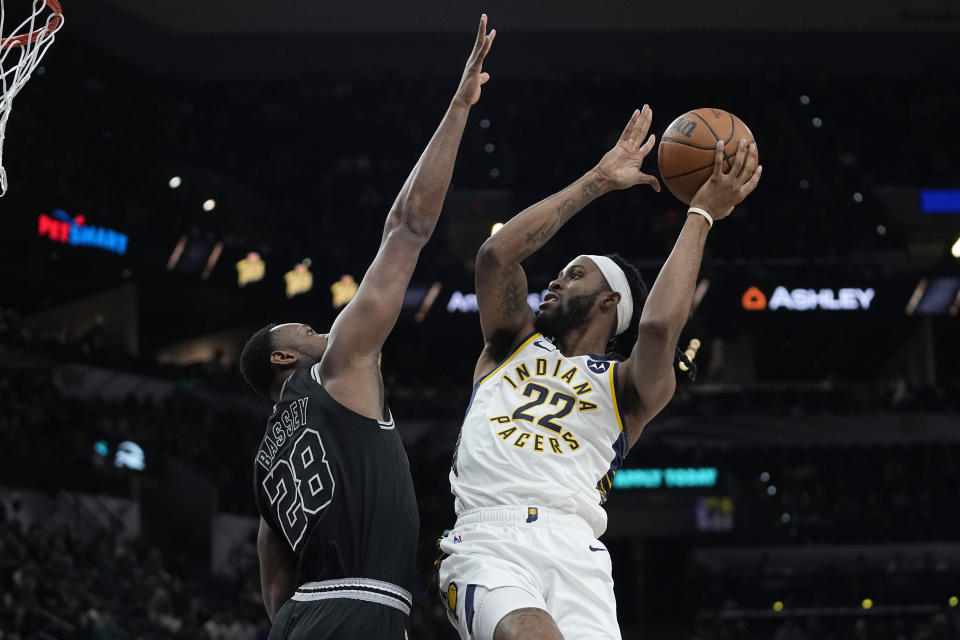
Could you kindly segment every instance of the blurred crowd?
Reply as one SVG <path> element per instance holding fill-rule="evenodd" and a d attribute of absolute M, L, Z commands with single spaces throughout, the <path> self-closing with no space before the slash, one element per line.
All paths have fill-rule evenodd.
<path fill-rule="evenodd" d="M 679 640 L 954 640 L 960 636 L 960 617 L 955 613 L 942 612 L 933 614 L 887 615 L 848 614 L 844 615 L 809 615 L 784 621 L 773 616 L 765 619 L 737 620 L 717 619 L 700 625 L 699 629 L 691 635 L 684 634 L 675 636 Z"/>
<path fill-rule="evenodd" d="M 788 554 L 803 547 L 768 547 L 755 554 L 742 554 L 732 557 L 721 550 L 705 547 L 699 550 L 688 570 L 695 579 L 700 610 L 725 613 L 730 617 L 745 611 L 794 616 L 820 609 L 860 609 L 863 615 L 889 614 L 894 606 L 905 612 L 912 608 L 956 609 L 960 604 L 955 599 L 960 597 L 960 564 L 954 547 L 932 545 L 922 548 L 898 546 L 861 546 L 834 546 L 806 547 L 807 553 Z"/>
<path fill-rule="evenodd" d="M 181 558 L 164 557 L 157 549 L 120 541 L 116 532 L 103 531 L 94 539 L 82 540 L 71 531 L 36 526 L 28 531 L 5 519 L 4 508 L 0 505 L 0 640 L 161 640 L 179 638 L 194 640 L 260 640 L 267 637 L 269 625 L 262 609 L 257 575 L 250 574 L 233 581 L 214 577 L 206 568 Z"/>
<path fill-rule="evenodd" d="M 734 498 L 734 530 L 692 540 L 694 546 L 851 545 L 960 541 L 960 517 L 953 507 L 960 499 L 956 473 L 960 459 L 960 444 L 946 442 L 885 444 L 738 447 L 734 449 L 676 447 L 655 438 L 636 447 L 627 460 L 627 466 L 715 466 L 721 470 L 721 484 L 715 491 Z M 255 512 L 249 484 L 252 453 L 262 434 L 262 416 L 239 403 L 185 385 L 159 401 L 134 395 L 112 399 L 73 396 L 63 391 L 63 382 L 49 366 L 0 369 L 0 404 L 6 408 L 0 417 L 0 485 L 77 490 L 129 496 L 136 472 L 106 464 L 95 448 L 96 441 L 136 440 L 146 452 L 147 474 L 162 470 L 167 460 L 190 469 L 216 489 L 220 510 L 254 516 Z M 71 539 L 69 532 L 42 530 L 23 532 L 9 524 L 4 531 L 6 584 L 5 611 L 14 629 L 61 628 L 53 637 L 163 637 L 175 625 L 213 639 L 218 626 L 242 625 L 244 634 L 254 634 L 263 621 L 256 603 L 255 572 L 249 570 L 239 585 L 218 583 L 199 565 L 103 537 L 89 543 Z M 790 607 L 837 606 L 859 601 L 867 585 L 876 601 L 904 606 L 941 600 L 949 585 L 960 584 L 957 567 L 933 554 L 920 560 L 896 558 L 881 566 L 871 561 L 790 565 L 758 555 L 754 563 L 700 565 L 683 578 L 691 593 L 699 591 L 701 615 L 719 615 L 730 608 L 767 609 L 775 598 Z M 435 592 L 431 565 L 437 535 L 453 522 L 452 500 L 445 480 L 457 421 L 437 425 L 420 441 L 407 444 L 421 511 L 421 534 L 413 620 L 417 638 L 446 640 L 451 634 Z M 771 637 L 774 620 L 752 619 L 709 624 L 710 634 L 679 636 L 707 640 L 762 638 L 794 640 L 790 633 L 813 633 L 805 626 Z M 892 617 L 868 617 L 858 622 L 845 614 L 838 620 L 828 616 L 818 623 L 837 638 L 885 637 L 845 633 L 891 624 Z M 116 598 L 127 591 L 114 586 L 119 579 L 146 581 L 134 604 L 117 610 Z M 924 640 L 919 628 L 940 629 L 931 619 L 907 616 L 903 622 L 905 640 Z M 84 578 L 67 582 L 84 586 L 69 597 L 48 584 L 63 574 L 61 563 Z M 241 609 L 203 599 L 224 592 L 223 603 L 243 602 Z M 625 590 L 644 576 L 618 576 Z M 223 637 L 256 637 L 229 631 Z M 616 510 L 617 492 L 608 505 Z"/>

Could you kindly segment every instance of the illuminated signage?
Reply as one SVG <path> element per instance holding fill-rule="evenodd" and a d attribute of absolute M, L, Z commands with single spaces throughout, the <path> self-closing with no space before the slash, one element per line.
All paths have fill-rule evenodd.
<path fill-rule="evenodd" d="M 696 527 L 698 531 L 707 532 L 724 532 L 733 530 L 734 510 L 733 500 L 729 497 L 708 496 L 698 498 L 696 502 L 695 511 Z"/>
<path fill-rule="evenodd" d="M 960 190 L 935 190 L 929 189 L 920 191 L 921 201 L 921 209 L 923 213 L 934 214 L 960 214 Z"/>
<path fill-rule="evenodd" d="M 464 293 L 460 291 L 454 291 L 451 296 L 447 304 L 447 311 L 450 313 L 476 313 L 479 311 L 476 293 Z M 529 293 L 527 297 L 528 304 L 534 311 L 538 310 L 544 296 L 548 291 L 544 290 L 538 293 L 534 292 Z"/>
<path fill-rule="evenodd" d="M 286 288 L 286 297 L 291 298 L 302 293 L 306 293 L 312 289 L 313 281 L 313 276 L 308 267 L 310 263 L 308 259 L 296 265 L 293 270 L 287 272 L 284 277 Z"/>
<path fill-rule="evenodd" d="M 478 304 L 476 294 L 472 293 L 465 294 L 459 291 L 454 291 L 451 296 L 447 305 L 447 311 L 451 313 L 457 312 L 470 313 L 474 313 L 478 312 Z"/>
<path fill-rule="evenodd" d="M 142 471 L 146 469 L 146 457 L 143 449 L 139 444 L 132 441 L 122 441 L 117 445 L 112 458 L 109 444 L 104 440 L 100 440 L 94 443 L 94 450 L 98 458 L 102 461 L 112 461 L 114 467 L 124 469 L 128 469 L 138 471 Z"/>
<path fill-rule="evenodd" d="M 238 286 L 242 287 L 247 284 L 257 282 L 263 279 L 265 272 L 265 263 L 257 252 L 249 252 L 245 258 L 237 262 L 236 267 L 238 275 Z"/>
<path fill-rule="evenodd" d="M 769 297 L 755 285 L 745 291 L 741 299 L 742 308 L 749 311 L 757 311 L 767 309 L 774 310 L 783 309 L 796 311 L 817 310 L 868 310 L 875 297 L 875 290 L 871 288 L 842 288 L 838 289 L 826 288 L 815 289 L 809 288 L 800 288 L 788 289 L 783 286 L 778 286 Z"/>
<path fill-rule="evenodd" d="M 625 489 L 689 488 L 707 488 L 716 486 L 718 474 L 718 468 L 709 467 L 705 468 L 672 468 L 622 469 L 618 471 L 614 477 L 613 487 Z"/>
<path fill-rule="evenodd" d="M 78 246 L 89 246 L 106 250 L 122 255 L 126 253 L 128 238 L 125 234 L 105 228 L 90 226 L 86 226 L 84 216 L 79 215 L 71 219 L 67 213 L 59 209 L 54 211 L 52 217 L 41 213 L 38 220 L 38 235 L 48 237 L 51 241 Z"/>
<path fill-rule="evenodd" d="M 339 280 L 330 286 L 332 297 L 332 302 L 334 309 L 338 309 L 344 306 L 354 298 L 358 290 L 358 285 L 352 275 L 348 274 L 344 274 Z"/>

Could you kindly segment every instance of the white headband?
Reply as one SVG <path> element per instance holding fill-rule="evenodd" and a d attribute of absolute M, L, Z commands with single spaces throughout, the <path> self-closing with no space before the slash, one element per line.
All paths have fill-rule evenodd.
<path fill-rule="evenodd" d="M 620 300 L 617 306 L 617 327 L 614 335 L 620 335 L 628 329 L 633 313 L 633 303 L 630 286 L 624 271 L 611 259 L 605 256 L 595 255 L 583 255 L 595 263 L 612 290 L 620 294 Z"/>

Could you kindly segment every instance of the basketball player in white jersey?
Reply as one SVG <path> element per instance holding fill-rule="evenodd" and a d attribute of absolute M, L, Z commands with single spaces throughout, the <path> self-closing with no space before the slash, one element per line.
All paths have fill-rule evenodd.
<path fill-rule="evenodd" d="M 485 344 L 474 373 L 475 390 L 460 435 L 450 476 L 458 516 L 455 528 L 441 541 L 440 588 L 452 622 L 464 640 L 619 640 L 610 556 L 598 538 L 606 529 L 606 514 L 602 506 L 617 468 L 646 425 L 668 402 L 675 391 L 674 352 L 689 311 L 709 229 L 754 190 L 761 176 L 756 147 L 741 141 L 730 172 L 722 173 L 723 145 L 717 144 L 714 173 L 695 196 L 677 242 L 648 295 L 635 269 L 618 256 L 580 255 L 569 262 L 552 281 L 536 316 L 526 302 L 528 286 L 521 262 L 544 245 L 564 223 L 595 198 L 610 191 L 645 183 L 659 191 L 659 181 L 641 171 L 642 161 L 653 148 L 655 136 L 646 137 L 653 114 L 648 106 L 635 112 L 615 147 L 603 156 L 598 165 L 568 187 L 518 214 L 482 245 L 476 260 L 476 287 Z M 630 355 L 621 362 L 611 351 Z"/>

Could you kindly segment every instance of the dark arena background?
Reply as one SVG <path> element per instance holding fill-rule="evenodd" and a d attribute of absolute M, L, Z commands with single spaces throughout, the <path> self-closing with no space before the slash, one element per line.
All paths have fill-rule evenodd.
<path fill-rule="evenodd" d="M 726 108 L 749 124 L 759 145 L 764 177 L 755 193 L 711 231 L 693 312 L 680 343 L 699 368 L 695 382 L 679 369 L 677 394 L 633 448 L 606 504 L 620 625 L 625 640 L 949 640 L 960 636 L 960 4 L 947 0 L 638 3 L 622 0 L 604 2 L 282 2 L 64 0 L 65 27 L 12 107 L 2 158 L 11 184 L 0 212 L 0 639 L 264 639 L 270 629 L 259 591 L 251 466 L 270 406 L 245 388 L 236 362 L 248 334 L 269 321 L 303 321 L 325 330 L 376 252 L 385 214 L 456 88 L 482 10 L 499 37 L 484 67 L 492 76 L 470 118 L 439 227 L 423 254 L 381 362 L 389 398 L 408 452 L 420 504 L 421 537 L 411 639 L 455 640 L 432 581 L 436 537 L 455 520 L 446 476 L 482 342 L 473 292 L 473 256 L 494 225 L 580 176 L 611 146 L 634 108 L 650 103 L 658 138 L 672 118 L 698 106 Z M 578 253 L 620 252 L 652 283 L 679 230 L 686 208 L 667 193 L 636 188 L 595 201 L 526 264 L 533 304 L 561 266 Z M 62 225 L 100 228 L 80 244 L 57 232 Z M 644 165 L 656 174 L 656 153 Z"/>

